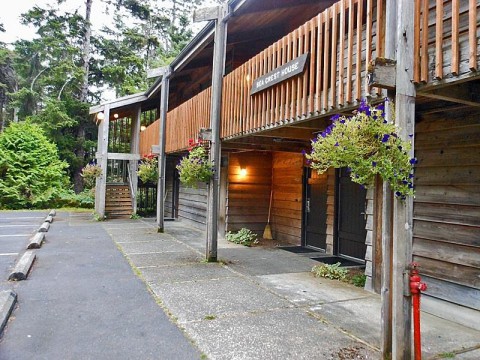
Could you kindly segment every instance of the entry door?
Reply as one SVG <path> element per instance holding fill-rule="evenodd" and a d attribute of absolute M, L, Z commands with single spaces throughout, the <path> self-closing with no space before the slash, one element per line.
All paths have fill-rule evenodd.
<path fill-rule="evenodd" d="M 337 207 L 338 211 L 337 222 L 337 254 L 346 256 L 361 260 L 365 259 L 366 246 L 365 244 L 366 232 L 365 228 L 366 222 L 365 208 L 366 204 L 366 190 L 362 188 L 359 184 L 353 182 L 350 178 L 350 174 L 344 169 L 338 170 L 338 200 Z"/>
<path fill-rule="evenodd" d="M 309 168 L 305 168 L 305 178 L 304 187 L 305 191 L 304 204 L 304 242 L 305 246 L 326 250 L 326 236 L 327 204 L 327 178 L 326 174 L 318 175 L 317 172 Z"/>

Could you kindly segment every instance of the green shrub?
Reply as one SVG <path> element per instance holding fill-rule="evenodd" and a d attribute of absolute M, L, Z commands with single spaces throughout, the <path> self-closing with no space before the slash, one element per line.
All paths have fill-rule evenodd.
<path fill-rule="evenodd" d="M 198 182 L 208 182 L 213 175 L 213 166 L 212 162 L 208 160 L 208 155 L 206 149 L 200 145 L 196 145 L 190 150 L 188 155 L 183 157 L 180 162 L 176 167 L 179 173 L 179 180 L 186 186 L 196 188 Z"/>
<path fill-rule="evenodd" d="M 348 274 L 348 270 L 340 267 L 341 263 L 337 262 L 338 263 L 332 265 L 328 264 L 317 265 L 312 268 L 313 274 L 317 277 L 321 277 L 330 279 L 335 280 L 344 280 Z"/>
<path fill-rule="evenodd" d="M 258 235 L 254 233 L 250 230 L 245 228 L 243 228 L 238 231 L 239 232 L 233 233 L 229 231 L 226 235 L 226 240 L 235 243 L 240 244 L 246 246 L 251 246 L 258 243 L 257 236 Z"/>
<path fill-rule="evenodd" d="M 0 135 L 0 208 L 9 209 L 40 208 L 49 208 L 69 186 L 65 170 L 68 166 L 66 162 L 59 160 L 57 148 L 54 144 L 48 141 L 40 127 L 27 122 L 11 123 Z"/>
<path fill-rule="evenodd" d="M 366 275 L 364 274 L 356 274 L 351 277 L 350 282 L 354 285 L 358 287 L 364 287 L 366 282 Z"/>

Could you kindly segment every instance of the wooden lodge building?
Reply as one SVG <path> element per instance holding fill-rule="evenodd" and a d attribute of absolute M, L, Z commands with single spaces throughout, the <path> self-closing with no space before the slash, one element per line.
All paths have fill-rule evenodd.
<path fill-rule="evenodd" d="M 137 211 L 147 197 L 163 205 L 163 217 L 177 219 L 203 229 L 208 225 L 207 199 L 208 185 L 201 184 L 195 189 L 183 187 L 174 168 L 189 146 L 189 139 L 198 139 L 201 128 L 210 128 L 216 93 L 213 68 L 216 29 L 225 24 L 225 47 L 220 43 L 215 47 L 222 50 L 225 62 L 218 100 L 220 165 L 217 226 L 220 235 L 245 227 L 262 234 L 267 222 L 271 195 L 271 229 L 276 240 L 348 257 L 366 265 L 367 289 L 381 293 L 383 276 L 392 268 L 392 284 L 400 282 L 405 265 L 413 261 L 419 263 L 422 280 L 429 285 L 421 304 L 425 310 L 480 330 L 480 57 L 480 2 L 476 0 L 339 0 L 231 0 L 227 6 L 219 7 L 219 20 L 212 20 L 182 51 L 169 67 L 158 70 L 156 82 L 147 91 L 91 107 L 90 112 L 99 123 L 99 149 L 97 157 L 105 173 L 97 181 L 96 212 L 113 217 L 120 204 L 127 204 L 126 215 Z M 309 150 L 311 139 L 327 127 L 333 114 L 351 114 L 363 98 L 374 104 L 388 96 L 394 100 L 396 120 L 405 138 L 411 137 L 417 163 L 415 167 L 415 197 L 402 203 L 392 197 L 379 180 L 374 188 L 367 191 L 352 182 L 344 169 L 333 169 L 320 176 L 307 166 L 302 150 Z M 141 157 L 152 152 L 152 147 L 167 159 L 158 197 L 137 179 L 136 170 Z"/>

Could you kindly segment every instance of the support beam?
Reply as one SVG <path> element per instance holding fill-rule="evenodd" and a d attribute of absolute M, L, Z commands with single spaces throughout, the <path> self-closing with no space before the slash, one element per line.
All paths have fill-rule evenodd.
<path fill-rule="evenodd" d="M 139 156 L 139 148 L 141 113 L 142 111 L 141 106 L 137 106 L 135 110 L 135 115 L 132 121 L 131 128 L 131 150 L 130 148 L 131 155 Z M 138 168 L 138 159 L 130 159 L 129 162 L 129 181 L 131 181 L 131 188 L 132 210 L 135 215 L 137 212 L 137 200 L 138 180 L 138 176 L 137 172 Z"/>
<path fill-rule="evenodd" d="M 413 197 L 407 197 L 406 201 L 395 198 L 393 202 L 393 248 L 392 293 L 392 324 L 393 334 L 392 359 L 410 359 L 412 355 L 412 338 L 411 299 L 408 282 L 404 280 L 406 276 L 408 280 L 408 267 L 412 260 Z M 406 141 L 412 141 L 411 158 L 415 152 L 413 148 L 414 142 L 413 136 L 415 128 L 415 87 L 413 83 L 414 53 L 414 24 L 412 20 L 414 16 L 414 2 L 410 0 L 397 0 L 397 14 L 398 18 L 396 36 L 397 67 L 395 105 L 395 119 L 399 129 L 399 137 Z"/>
<path fill-rule="evenodd" d="M 168 66 L 163 68 L 162 73 L 161 93 L 160 102 L 160 115 L 159 138 L 158 172 L 159 176 L 157 186 L 157 232 L 164 232 L 164 206 L 165 200 L 164 196 L 165 190 L 165 180 L 166 158 L 165 152 L 166 140 L 166 124 L 168 107 L 169 87 L 169 78 L 171 74 L 171 68 Z"/>
<path fill-rule="evenodd" d="M 98 130 L 98 140 L 97 165 L 99 165 L 102 171 L 101 175 L 96 180 L 95 203 L 95 213 L 102 219 L 105 215 L 105 207 L 106 185 L 107 174 L 108 154 L 109 121 L 110 115 L 110 105 L 106 104 L 103 109 L 104 115 L 104 119 L 100 123 Z"/>
<path fill-rule="evenodd" d="M 476 107 L 480 107 L 480 83 L 477 81 L 471 83 L 454 85 L 447 87 L 430 91 L 426 91 L 418 94 L 425 97 L 434 99 L 447 101 L 464 105 Z"/>
<path fill-rule="evenodd" d="M 392 359 L 392 336 L 393 332 L 392 321 L 392 247 L 393 227 L 392 223 L 393 219 L 393 199 L 392 192 L 388 183 L 383 181 L 382 190 L 382 222 L 381 226 L 382 232 L 382 240 L 381 244 L 382 248 L 381 295 L 381 300 L 382 304 L 381 309 L 381 350 L 383 359 Z M 390 58 L 395 58 L 395 51 L 397 32 L 397 0 L 392 0 L 386 3 L 386 24 L 388 24 L 385 33 L 385 57 Z M 386 113 L 385 117 L 390 123 L 394 118 L 393 109 L 390 105 L 395 97 L 395 91 L 391 88 L 387 92 L 388 103 L 384 109 Z M 391 67 L 392 62 L 387 62 L 391 65 L 383 69 L 395 72 L 393 79 L 393 89 L 395 88 L 396 77 L 396 66 Z"/>
<path fill-rule="evenodd" d="M 210 154 L 210 158 L 214 167 L 214 175 L 211 180 L 208 187 L 207 222 L 207 232 L 206 259 L 209 263 L 217 261 L 218 220 L 219 191 L 220 183 L 220 159 L 221 149 L 220 136 L 221 114 L 222 88 L 225 65 L 226 34 L 227 30 L 227 21 L 229 17 L 229 7 L 227 3 L 216 7 L 216 11 L 214 45 L 212 80 L 210 128 L 212 129 L 212 137 Z M 203 17 L 212 16 L 215 12 L 210 8 L 208 12 L 204 12 Z"/>

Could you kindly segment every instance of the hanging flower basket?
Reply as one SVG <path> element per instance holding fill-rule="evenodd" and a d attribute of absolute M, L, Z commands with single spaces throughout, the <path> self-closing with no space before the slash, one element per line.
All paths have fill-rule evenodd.
<path fill-rule="evenodd" d="M 207 150 L 198 143 L 194 143 L 192 139 L 188 142 L 190 146 L 188 155 L 184 156 L 176 167 L 179 172 L 180 181 L 186 186 L 195 188 L 198 186 L 198 182 L 209 182 L 213 175 L 213 166 L 212 162 L 208 160 Z"/>
<path fill-rule="evenodd" d="M 399 138 L 396 127 L 393 122 L 388 122 L 385 118 L 385 103 L 374 107 L 369 105 L 364 100 L 354 115 L 350 117 L 337 115 L 331 118 L 332 124 L 311 141 L 312 148 L 310 153 L 305 153 L 309 166 L 320 174 L 331 168 L 347 168 L 353 181 L 367 188 L 373 186 L 376 175 L 380 175 L 383 180 L 389 183 L 396 196 L 402 199 L 414 194 L 413 175 L 416 159 L 409 156 L 411 144 Z"/>
<path fill-rule="evenodd" d="M 138 168 L 137 174 L 141 181 L 145 184 L 149 183 L 154 184 L 158 184 L 158 161 L 157 157 L 153 154 L 147 154 L 149 155 L 144 155 Z"/>

